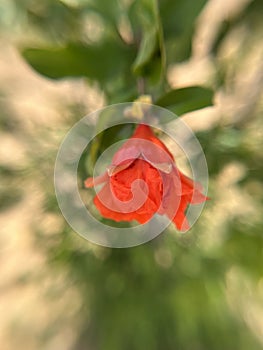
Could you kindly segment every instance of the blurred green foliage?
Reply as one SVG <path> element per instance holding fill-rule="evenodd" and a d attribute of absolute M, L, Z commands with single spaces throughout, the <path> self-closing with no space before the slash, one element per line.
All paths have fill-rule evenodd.
<path fill-rule="evenodd" d="M 209 130 L 199 131 L 197 135 L 206 155 L 211 178 L 210 195 L 213 199 L 207 206 L 208 217 L 204 215 L 190 232 L 184 235 L 176 234 L 173 227 L 153 241 L 142 246 L 129 249 L 112 249 L 96 247 L 80 238 L 64 223 L 61 231 L 47 235 L 36 225 L 36 248 L 44 251 L 49 265 L 56 273 L 65 272 L 68 283 L 79 290 L 81 297 L 81 307 L 73 321 L 78 324 L 78 333 L 72 350 L 119 350 L 123 349 L 138 350 L 148 348 L 152 350 L 185 350 L 222 349 L 257 350 L 262 349 L 262 345 L 248 326 L 241 309 L 236 312 L 230 306 L 226 278 L 233 268 L 237 269 L 239 279 L 246 278 L 257 288 L 263 276 L 263 221 L 238 214 L 223 218 L 220 243 L 209 244 L 216 228 L 219 194 L 224 195 L 226 204 L 229 196 L 219 180 L 222 169 L 234 162 L 242 164 L 246 171 L 236 185 L 240 191 L 247 191 L 259 208 L 263 209 L 263 196 L 257 190 L 262 184 L 263 163 L 262 154 L 262 143 L 254 144 L 251 129 L 258 130 L 262 125 L 259 113 L 249 109 L 245 124 L 216 125 Z M 143 93 L 151 94 L 156 104 L 170 109 L 179 115 L 213 105 L 213 89 L 220 87 L 227 91 L 229 66 L 218 59 L 218 53 L 231 31 L 241 24 L 251 30 L 262 31 L 258 13 L 263 10 L 261 1 L 254 0 L 236 17 L 222 24 L 209 54 L 217 61 L 217 75 L 211 88 L 196 86 L 172 90 L 167 81 L 167 67 L 191 58 L 191 46 L 197 17 L 208 1 L 202 0 L 136 0 L 132 1 L 82 0 L 69 1 L 51 0 L 40 2 L 33 0 L 13 0 L 7 17 L 25 30 L 29 38 L 18 45 L 26 61 L 38 72 L 47 78 L 56 79 L 66 79 L 70 77 L 85 77 L 89 83 L 100 87 L 106 97 L 107 103 L 131 101 Z M 56 150 L 51 154 L 41 153 L 43 139 L 35 138 L 31 153 L 32 160 L 31 169 L 45 193 L 44 212 L 60 216 L 52 182 L 52 176 Z M 132 129 L 129 125 L 124 128 L 117 127 L 99 135 L 89 150 L 91 155 L 80 163 L 80 173 L 83 178 L 101 151 L 111 143 L 130 136 Z M 23 198 L 21 193 L 5 191 L 6 182 L 28 174 L 15 174 L 12 169 L 1 167 L 3 180 L 0 190 L 1 207 L 8 208 Z M 1 126 L 14 130 L 8 116 L 12 113 L 7 112 L 1 121 Z M 244 291 L 240 289 L 233 295 L 241 305 Z M 90 19 L 93 28 L 86 31 Z M 43 350 L 48 339 L 43 336 Z"/>
<path fill-rule="evenodd" d="M 71 13 L 69 5 L 63 4 L 63 12 L 67 8 L 74 19 L 77 13 L 83 24 L 78 27 L 74 26 L 75 35 L 65 36 L 64 27 L 69 20 L 67 16 L 62 17 L 60 41 L 55 33 L 46 45 L 37 48 L 24 47 L 22 51 L 24 57 L 37 71 L 51 78 L 60 78 L 72 76 L 85 76 L 90 80 L 99 83 L 107 97 L 109 103 L 132 101 L 136 97 L 138 84 L 140 93 L 146 92 L 152 95 L 154 99 L 161 97 L 169 88 L 166 78 L 166 68 L 170 63 L 186 59 L 190 55 L 191 41 L 194 21 L 206 1 L 196 1 L 193 6 L 192 1 L 162 1 L 158 4 L 157 0 L 148 0 L 132 1 L 130 5 L 120 1 L 108 2 L 104 0 L 80 2 Z M 85 20 L 89 21 L 89 14 L 96 14 L 93 31 L 101 30 L 100 38 L 92 42 L 84 36 Z M 51 1 L 44 16 L 42 11 L 42 17 L 48 18 L 57 1 Z M 29 19 L 43 28 L 43 21 L 32 20 L 32 11 L 26 9 L 30 14 Z M 125 27 L 121 29 L 121 19 L 123 19 Z M 185 12 L 189 15 L 185 18 L 181 15 Z M 52 25 L 52 30 L 56 33 L 55 29 Z"/>

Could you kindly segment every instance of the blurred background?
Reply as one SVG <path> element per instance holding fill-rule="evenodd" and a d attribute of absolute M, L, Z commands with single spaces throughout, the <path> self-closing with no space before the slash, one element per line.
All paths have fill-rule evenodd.
<path fill-rule="evenodd" d="M 174 0 L 112 0 L 0 0 L 0 175 L 0 231 L 0 347 L 4 350 L 36 350 L 162 349 L 202 350 L 207 349 L 263 349 L 263 154 L 262 95 L 263 79 L 263 3 L 259 0 Z M 76 121 L 91 112 L 110 103 L 132 101 L 143 93 L 150 93 L 155 103 L 173 110 L 192 127 L 204 150 L 210 174 L 209 194 L 211 198 L 194 228 L 185 234 L 177 233 L 173 227 L 151 242 L 131 249 L 110 249 L 94 245 L 79 237 L 65 222 L 57 206 L 53 185 L 53 173 L 56 154 L 63 137 Z M 94 143 L 92 154 L 95 161 L 104 137 Z M 112 134 L 112 143 L 121 137 Z M 126 130 L 123 137 L 130 136 Z"/>

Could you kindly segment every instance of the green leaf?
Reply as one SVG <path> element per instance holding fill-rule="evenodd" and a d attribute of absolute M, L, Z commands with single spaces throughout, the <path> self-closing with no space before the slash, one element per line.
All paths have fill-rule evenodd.
<path fill-rule="evenodd" d="M 163 42 L 161 21 L 160 21 L 158 5 L 156 0 L 140 0 L 133 3 L 130 9 L 129 16 L 134 34 L 135 40 L 139 42 L 139 48 L 137 56 L 132 68 L 135 75 L 150 76 L 151 72 L 150 66 L 153 58 L 157 57 L 164 69 L 165 63 L 165 51 L 163 47 Z M 161 69 L 161 73 L 163 73 Z"/>
<path fill-rule="evenodd" d="M 207 88 L 195 86 L 189 87 L 173 90 L 169 92 L 156 101 L 156 104 L 160 106 L 165 107 L 169 109 L 173 112 L 179 115 L 196 110 L 209 106 L 213 105 L 213 91 Z"/>
<path fill-rule="evenodd" d="M 135 74 L 139 74 L 144 66 L 150 61 L 154 54 L 157 47 L 158 47 L 157 38 L 157 33 L 155 28 L 152 28 L 146 31 L 145 31 L 136 59 L 133 65 L 133 70 Z"/>
<path fill-rule="evenodd" d="M 207 2 L 207 0 L 178 0 L 174 1 L 168 0 L 163 0 L 159 2 L 160 4 L 160 15 L 163 26 L 163 29 L 165 41 L 167 60 L 168 64 L 174 62 L 182 61 L 188 58 L 191 52 L 191 46 L 195 23 L 197 17 L 204 6 Z"/>
<path fill-rule="evenodd" d="M 114 42 L 107 41 L 97 45 L 91 46 L 80 44 L 69 44 L 63 47 L 37 48 L 27 48 L 22 51 L 22 55 L 35 70 L 48 77 L 55 79 L 71 76 L 85 76 L 91 79 L 104 82 L 118 75 L 129 63 L 133 57 L 132 52 L 124 47 L 121 47 Z"/>
<path fill-rule="evenodd" d="M 110 0 L 112 1 L 105 0 L 90 0 L 92 1 L 88 1 L 88 3 L 83 5 L 83 8 L 86 12 L 89 11 L 95 12 L 102 16 L 105 21 L 107 21 L 108 25 L 113 25 L 111 26 L 116 27 L 120 16 L 121 14 L 121 5 L 119 1 L 117 0 Z"/>

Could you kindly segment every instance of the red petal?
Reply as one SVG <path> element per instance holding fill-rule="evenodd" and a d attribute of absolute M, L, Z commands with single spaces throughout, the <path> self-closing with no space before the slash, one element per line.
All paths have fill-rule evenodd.
<path fill-rule="evenodd" d="M 133 163 L 135 159 L 130 159 L 132 160 L 128 160 L 124 162 L 119 165 L 110 165 L 107 169 L 108 174 L 109 176 L 113 176 L 121 171 L 126 169 Z"/>
<path fill-rule="evenodd" d="M 181 199 L 179 207 L 173 219 L 173 222 L 179 231 L 185 231 L 189 229 L 190 227 L 190 226 L 187 219 L 185 215 L 185 212 L 189 203 L 189 199 L 188 196 L 182 196 Z"/>
<path fill-rule="evenodd" d="M 90 188 L 102 183 L 106 182 L 108 179 L 109 178 L 107 172 L 105 172 L 105 173 L 97 177 L 90 177 L 85 180 L 84 184 L 86 188 Z"/>
<path fill-rule="evenodd" d="M 139 214 L 135 211 L 136 212 L 132 212 L 124 213 L 110 209 L 101 202 L 98 196 L 97 195 L 94 199 L 94 203 L 97 208 L 102 216 L 106 218 L 111 219 L 117 222 L 123 221 L 127 221 L 129 222 L 135 220 L 140 223 L 143 224 L 151 219 L 152 215 L 152 214 L 149 213 Z"/>
<path fill-rule="evenodd" d="M 156 145 L 160 147 L 168 154 L 170 158 L 174 160 L 173 156 L 168 149 L 164 143 L 158 138 L 155 135 L 150 127 L 150 126 L 144 124 L 140 124 L 136 129 L 133 135 L 132 134 L 132 138 L 139 138 L 153 142 Z"/>
<path fill-rule="evenodd" d="M 121 165 L 125 162 L 129 162 L 133 160 L 141 157 L 148 161 L 152 164 L 162 164 L 166 163 L 169 165 L 173 163 L 174 159 L 172 155 L 162 141 L 156 137 L 151 129 L 148 125 L 140 124 L 136 129 L 134 133 L 131 138 L 126 141 L 122 146 L 115 154 L 112 161 L 112 165 L 115 166 Z"/>
<path fill-rule="evenodd" d="M 155 136 L 150 126 L 146 124 L 139 124 L 136 128 L 132 136 L 132 137 L 145 139 L 149 139 Z"/>
<path fill-rule="evenodd" d="M 103 216 L 118 221 L 127 221 L 136 220 L 141 223 L 144 223 L 152 218 L 158 209 L 161 203 L 162 193 L 162 180 L 159 174 L 159 172 L 148 163 L 138 158 L 130 167 L 123 170 L 110 177 L 110 181 L 102 188 L 95 198 L 94 203 Z M 136 183 L 137 180 L 141 181 Z"/>
<path fill-rule="evenodd" d="M 125 162 L 131 162 L 136 159 L 139 158 L 140 154 L 140 150 L 136 143 L 133 140 L 132 143 L 130 138 L 129 140 L 125 142 L 121 148 L 116 152 L 112 160 L 112 164 L 116 166 L 117 165 L 123 164 Z"/>

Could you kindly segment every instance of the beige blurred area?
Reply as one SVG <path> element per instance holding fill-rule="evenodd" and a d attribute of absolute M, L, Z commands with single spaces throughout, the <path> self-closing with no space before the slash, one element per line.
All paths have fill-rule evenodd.
<path fill-rule="evenodd" d="M 53 184 L 53 163 L 44 175 L 40 172 L 37 164 L 32 163 L 32 155 L 39 155 L 44 158 L 46 153 L 56 151 L 66 132 L 71 127 L 68 123 L 71 106 L 81 106 L 81 117 L 103 106 L 104 102 L 103 94 L 94 87 L 90 88 L 83 79 L 74 79 L 57 82 L 46 79 L 34 72 L 21 57 L 14 44 L 3 36 L 0 40 L 0 75 L 1 79 L 0 92 L 0 100 L 2 108 L 7 108 L 12 123 L 16 125 L 11 132 L 0 130 L 0 163 L 2 167 L 7 167 L 17 173 L 16 179 L 6 183 L 1 181 L 0 188 L 11 188 L 21 192 L 22 200 L 10 208 L 0 212 L 0 275 L 0 348 L 4 350 L 23 349 L 38 349 L 45 337 L 45 330 L 53 325 L 55 331 L 46 349 L 70 349 L 75 339 L 74 334 L 74 328 L 71 323 L 72 318 L 80 306 L 77 291 L 68 286 L 64 276 L 55 274 L 47 267 L 46 258 L 40 248 L 36 246 L 34 235 L 35 228 L 41 229 L 47 235 L 60 230 L 64 217 L 45 213 L 43 209 L 43 189 L 40 184 L 42 177 L 50 177 L 49 182 Z M 63 299 L 58 297 L 63 294 Z"/>
<path fill-rule="evenodd" d="M 15 205 L 0 211 L 0 350 L 29 350 L 42 349 L 41 345 L 48 336 L 49 341 L 45 343 L 44 350 L 66 350 L 71 348 L 76 336 L 77 323 L 72 320 L 81 307 L 78 291 L 70 285 L 63 273 L 54 273 L 46 263 L 47 258 L 35 242 L 33 229 L 39 228 L 48 236 L 55 231 L 59 232 L 64 217 L 46 213 L 43 209 L 43 189 L 39 184 L 43 178 L 49 177 L 52 184 L 53 164 L 43 172 L 31 158 L 32 154 L 39 154 L 38 161 L 48 152 L 55 154 L 64 135 L 71 126 L 69 122 L 72 117 L 72 108 L 79 108 L 79 118 L 103 106 L 105 102 L 103 94 L 98 88 L 89 86 L 84 79 L 67 79 L 60 81 L 49 80 L 33 71 L 21 57 L 16 47 L 17 42 L 5 33 L 0 36 L 0 98 L 2 113 L 8 112 L 13 128 L 0 130 L 0 165 L 14 170 L 18 175 L 7 183 L 1 181 L 0 188 L 12 188 L 21 193 L 21 199 Z M 217 91 L 215 97 L 215 106 L 185 115 L 183 119 L 196 131 L 209 130 L 215 126 L 236 124 L 241 127 L 249 123 L 245 136 L 250 147 L 263 148 L 263 130 L 261 122 L 257 120 L 246 120 L 248 110 L 253 115 L 262 108 L 263 66 L 263 48 L 260 38 L 255 37 L 241 61 L 239 56 L 243 41 L 248 34 L 245 28 L 240 27 L 230 35 L 219 53 L 218 62 L 210 56 L 209 50 L 220 24 L 226 18 L 237 15 L 249 0 L 210 0 L 201 14 L 196 25 L 196 34 L 193 41 L 193 55 L 189 61 L 169 67 L 168 78 L 172 87 L 190 86 L 194 84 L 211 85 L 218 63 L 227 64 L 230 83 L 226 91 Z M 238 216 L 250 216 L 256 221 L 261 219 L 263 207 L 258 204 L 257 194 L 263 193 L 262 183 L 254 182 L 248 190 L 241 190 L 235 185 L 247 170 L 237 161 L 224 167 L 216 180 L 218 190 L 216 203 L 203 213 L 205 222 L 212 227 L 212 235 L 199 238 L 205 252 L 210 252 L 223 241 L 223 226 L 229 217 Z M 234 314 L 237 307 L 235 299 L 241 282 L 245 299 L 239 309 L 250 328 L 263 343 L 263 281 L 258 285 L 256 292 L 252 282 L 233 267 L 226 278 L 226 295 Z M 157 264 L 169 264 L 171 260 L 163 259 L 161 254 L 157 255 Z M 44 333 L 53 324 L 53 335 Z M 227 203 L 222 193 L 222 188 L 228 195 Z"/>
<path fill-rule="evenodd" d="M 37 164 L 31 164 L 30 155 L 34 153 L 44 154 L 49 150 L 58 148 L 62 135 L 68 130 L 67 119 L 67 106 L 82 103 L 88 112 L 98 108 L 103 102 L 103 97 L 94 89 L 90 90 L 82 80 L 66 81 L 57 83 L 45 79 L 32 71 L 22 59 L 14 46 L 2 38 L 1 42 L 0 65 L 1 89 L 1 105 L 7 107 L 13 123 L 17 124 L 19 130 L 14 132 L 1 131 L 0 156 L 0 164 L 21 174 L 21 179 L 5 183 L 1 182 L 1 188 L 9 186 L 22 193 L 22 200 L 10 208 L 0 212 L 0 262 L 1 279 L 0 284 L 0 346 L 2 350 L 21 349 L 39 349 L 46 329 L 53 323 L 55 331 L 47 349 L 69 349 L 74 339 L 74 330 L 70 323 L 70 319 L 79 307 L 79 299 L 75 290 L 66 285 L 64 276 L 53 275 L 52 270 L 47 269 L 45 257 L 39 248 L 35 246 L 34 233 L 31 226 L 42 228 L 48 236 L 54 227 L 59 230 L 62 218 L 46 214 L 42 211 L 43 195 L 39 182 L 42 176 L 49 176 L 52 183 L 52 171 L 42 174 L 38 172 Z M 63 325 L 61 325 L 61 314 L 63 314 Z M 63 300 L 57 297 L 63 294 Z"/>

